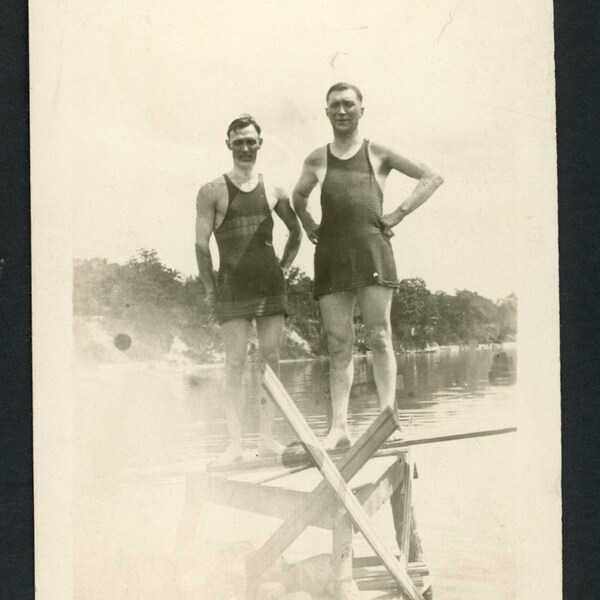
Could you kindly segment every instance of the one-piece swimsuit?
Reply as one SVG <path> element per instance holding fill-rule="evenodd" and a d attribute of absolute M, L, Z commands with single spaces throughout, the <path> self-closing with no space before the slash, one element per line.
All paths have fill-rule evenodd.
<path fill-rule="evenodd" d="M 314 259 L 315 269 L 314 297 L 340 291 L 350 290 L 375 284 L 397 288 L 399 284 L 390 239 L 384 234 L 381 222 L 383 198 L 383 193 L 374 173 L 368 153 L 368 140 L 365 140 L 356 154 L 348 159 L 336 158 L 327 145 L 327 168 L 321 191 L 321 202 L 322 216 Z"/>
<path fill-rule="evenodd" d="M 228 208 L 224 219 L 215 232 L 219 253 L 220 262 L 216 300 L 216 315 L 220 322 L 235 319 L 251 319 L 255 317 L 283 314 L 287 315 L 288 310 L 284 276 L 274 250 L 272 232 L 274 223 L 266 195 L 263 179 L 260 175 L 258 184 L 252 191 L 244 192 L 237 187 L 228 176 L 224 175 L 228 193 Z"/>

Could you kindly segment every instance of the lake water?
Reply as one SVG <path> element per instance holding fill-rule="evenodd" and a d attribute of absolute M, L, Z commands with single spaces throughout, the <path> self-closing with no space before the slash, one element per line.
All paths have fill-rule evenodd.
<path fill-rule="evenodd" d="M 76 597 L 83 599 L 208 599 L 206 583 L 224 565 L 215 563 L 215 551 L 225 543 L 247 540 L 257 547 L 281 522 L 211 504 L 199 515 L 184 515 L 187 478 L 225 447 L 226 429 L 222 411 L 212 400 L 222 379 L 222 368 L 190 369 L 164 362 L 105 364 L 76 370 L 74 523 Z M 413 486 L 413 499 L 426 562 L 430 568 L 435 598 L 446 600 L 515 599 L 516 545 L 514 433 L 498 436 L 417 446 L 410 451 L 420 474 Z M 426 436 L 428 432 L 477 430 L 515 425 L 516 385 L 490 385 L 488 374 L 497 349 L 455 349 L 423 354 L 398 355 L 397 404 L 403 429 Z M 283 362 L 280 377 L 317 436 L 325 435 L 328 423 L 327 361 Z M 369 357 L 355 358 L 355 383 L 348 413 L 351 435 L 357 438 L 377 415 L 378 407 Z M 330 552 L 330 533 L 311 528 L 285 554 L 290 562 L 318 553 Z M 251 366 L 247 378 L 248 397 L 244 443 L 249 450 L 256 444 L 256 370 Z M 395 545 L 390 509 L 384 506 L 373 521 L 377 530 L 388 543 Z M 282 417 L 276 420 L 276 437 L 285 443 L 295 442 L 293 433 Z M 228 572 L 233 586 L 222 598 L 242 600 L 233 565 Z M 357 556 L 372 553 L 359 534 L 354 537 Z M 197 523 L 198 529 L 186 536 L 187 523 Z M 514 358 L 514 347 L 506 351 Z"/>

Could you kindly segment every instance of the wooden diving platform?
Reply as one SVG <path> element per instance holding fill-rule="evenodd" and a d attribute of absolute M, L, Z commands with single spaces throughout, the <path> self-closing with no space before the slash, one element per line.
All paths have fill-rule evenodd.
<path fill-rule="evenodd" d="M 277 377 L 267 365 L 263 386 L 265 391 L 281 410 L 301 441 L 304 451 L 288 456 L 239 463 L 225 468 L 207 469 L 188 478 L 188 504 L 210 502 L 280 519 L 282 523 L 261 547 L 246 559 L 247 600 L 260 600 L 260 587 L 266 573 L 306 528 L 312 526 L 333 531 L 330 564 L 331 593 L 336 600 L 351 600 L 355 581 L 362 599 L 381 598 L 404 600 L 430 600 L 432 596 L 427 567 L 423 560 L 421 544 L 417 533 L 411 497 L 415 468 L 410 457 L 410 446 L 420 442 L 416 439 L 385 443 L 399 427 L 398 419 L 391 408 L 382 412 L 351 448 L 330 453 L 325 452 Z M 382 540 L 371 524 L 371 519 L 388 500 L 392 511 L 398 554 Z M 353 532 L 361 533 L 374 552 L 371 557 L 353 558 Z M 510 432 L 513 428 L 433 437 L 430 442 Z"/>
<path fill-rule="evenodd" d="M 332 496 L 325 487 L 319 487 L 322 477 L 318 469 L 313 467 L 290 473 L 284 466 L 249 469 L 242 469 L 224 474 L 208 472 L 194 475 L 192 492 L 196 503 L 202 501 L 218 504 L 283 520 L 283 542 L 276 541 L 259 550 L 247 563 L 247 573 L 259 573 L 264 565 L 265 572 L 280 554 L 271 561 L 274 547 L 279 551 L 280 546 L 310 526 L 332 531 L 332 570 L 342 586 L 348 577 L 356 581 L 360 590 L 369 591 L 379 590 L 391 592 L 397 589 L 397 584 L 377 555 L 369 559 L 353 559 L 351 547 L 354 527 L 337 498 Z M 370 458 L 361 470 L 349 479 L 347 486 L 368 519 L 372 518 L 386 502 L 390 502 L 400 556 L 393 558 L 400 564 L 404 564 L 409 577 L 421 595 L 428 572 L 421 555 L 421 547 L 414 523 L 410 501 L 410 478 L 414 475 L 408 449 L 395 456 Z M 336 598 L 346 599 L 350 596 L 339 590 Z M 259 575 L 253 584 L 258 585 Z"/>

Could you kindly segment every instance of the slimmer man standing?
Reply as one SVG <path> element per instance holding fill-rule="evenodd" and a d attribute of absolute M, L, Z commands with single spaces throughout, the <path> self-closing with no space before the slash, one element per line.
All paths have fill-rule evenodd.
<path fill-rule="evenodd" d="M 261 128 L 251 116 L 245 115 L 231 122 L 227 132 L 226 144 L 233 156 L 233 169 L 202 187 L 197 196 L 196 254 L 200 277 L 220 325 L 226 355 L 225 382 L 222 398 L 229 431 L 229 444 L 224 453 L 214 461 L 213 466 L 222 466 L 242 460 L 242 422 L 244 403 L 243 375 L 247 358 L 248 344 L 253 319 L 255 319 L 262 372 L 267 364 L 278 374 L 279 368 L 279 354 L 287 303 L 284 277 L 299 249 L 302 231 L 299 221 L 291 206 L 289 198 L 283 189 L 265 181 L 256 166 L 258 152 L 262 145 Z M 273 440 L 274 407 L 271 401 L 261 400 L 258 456 L 279 454 L 284 448 Z M 283 222 L 290 233 L 280 262 L 272 245 L 273 211 Z M 218 244 L 220 263 L 218 281 L 214 282 L 209 240 L 213 233 Z"/>

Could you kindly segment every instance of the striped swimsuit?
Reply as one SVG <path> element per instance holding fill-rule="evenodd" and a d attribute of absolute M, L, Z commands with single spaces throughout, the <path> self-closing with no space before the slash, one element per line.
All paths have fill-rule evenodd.
<path fill-rule="evenodd" d="M 224 176 L 228 192 L 228 207 L 224 220 L 215 232 L 220 260 L 216 301 L 216 312 L 219 323 L 234 319 L 251 319 L 255 317 L 287 314 L 287 301 L 284 277 L 273 248 L 272 239 L 273 220 L 266 196 L 262 174 L 256 187 L 251 192 L 245 192 L 236 187 L 227 175 Z"/>

